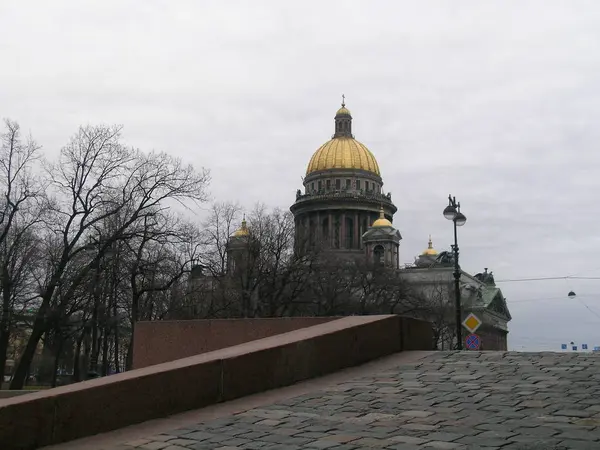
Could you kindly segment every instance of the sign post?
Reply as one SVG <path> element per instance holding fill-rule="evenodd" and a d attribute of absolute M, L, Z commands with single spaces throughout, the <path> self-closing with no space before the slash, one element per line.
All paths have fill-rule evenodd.
<path fill-rule="evenodd" d="M 469 350 L 479 350 L 481 346 L 481 340 L 479 336 L 475 334 L 469 334 L 465 339 L 465 347 Z"/>

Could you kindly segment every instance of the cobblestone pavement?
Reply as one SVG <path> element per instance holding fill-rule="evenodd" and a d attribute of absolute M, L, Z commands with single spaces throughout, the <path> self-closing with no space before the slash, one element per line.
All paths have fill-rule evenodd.
<path fill-rule="evenodd" d="M 221 449 L 266 449 L 275 450 L 320 449 L 344 450 L 357 449 L 493 449 L 600 449 L 600 356 L 591 354 L 463 352 L 438 352 L 417 362 L 331 386 L 323 390 L 224 418 L 217 419 L 114 447 L 120 450 L 138 448 L 150 450 Z"/>

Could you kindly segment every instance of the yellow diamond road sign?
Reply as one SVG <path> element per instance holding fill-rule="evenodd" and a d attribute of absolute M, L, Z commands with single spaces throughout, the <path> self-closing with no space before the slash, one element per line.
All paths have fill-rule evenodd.
<path fill-rule="evenodd" d="M 475 333 L 476 331 L 482 324 L 481 320 L 476 316 L 472 313 L 467 316 L 467 317 L 463 322 L 463 326 L 471 333 Z"/>

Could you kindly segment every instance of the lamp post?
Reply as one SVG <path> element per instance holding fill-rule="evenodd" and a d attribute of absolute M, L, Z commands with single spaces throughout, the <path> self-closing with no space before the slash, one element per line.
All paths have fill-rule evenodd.
<path fill-rule="evenodd" d="M 457 345 L 457 350 L 462 350 L 462 322 L 461 303 L 460 280 L 461 274 L 459 264 L 459 249 L 457 239 L 457 226 L 463 226 L 466 222 L 466 216 L 460 212 L 460 202 L 456 202 L 456 198 L 451 195 L 449 195 L 448 199 L 449 205 L 444 209 L 443 214 L 445 218 L 453 222 L 454 238 L 454 243 L 452 247 L 454 258 L 454 274 L 455 302 L 456 325 Z"/>

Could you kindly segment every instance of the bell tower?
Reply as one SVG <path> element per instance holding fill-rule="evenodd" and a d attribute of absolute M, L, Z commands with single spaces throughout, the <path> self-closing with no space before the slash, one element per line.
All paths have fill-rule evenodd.
<path fill-rule="evenodd" d="M 399 231 L 395 229 L 390 221 L 385 217 L 383 207 L 380 210 L 380 216 L 367 231 L 363 234 L 362 238 L 365 251 L 366 260 L 369 265 L 384 267 L 395 269 L 399 269 L 399 245 L 402 238 Z"/>

